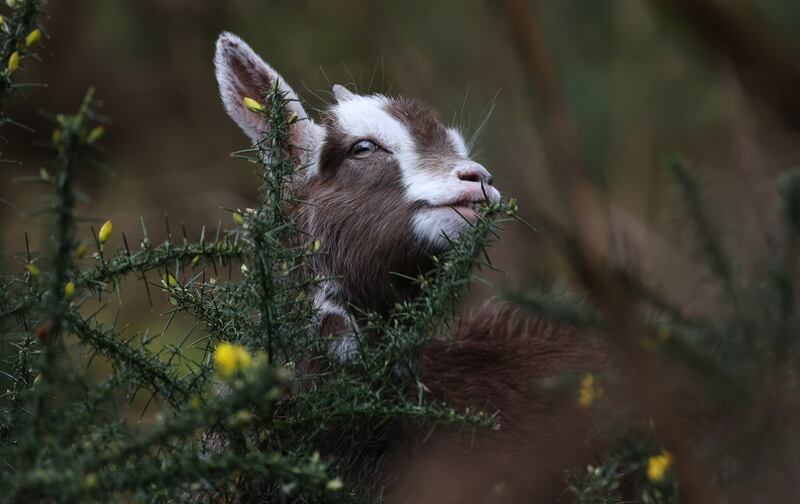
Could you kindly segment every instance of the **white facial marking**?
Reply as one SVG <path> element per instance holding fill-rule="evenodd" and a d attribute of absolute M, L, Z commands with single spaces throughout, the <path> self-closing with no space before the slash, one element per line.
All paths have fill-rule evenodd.
<path fill-rule="evenodd" d="M 452 127 L 446 131 L 455 151 L 453 155 L 428 158 L 421 156 L 415 141 L 407 126 L 386 110 L 392 100 L 382 95 L 363 96 L 354 95 L 335 105 L 332 110 L 341 129 L 354 139 L 368 138 L 376 141 L 393 154 L 399 165 L 407 202 L 424 202 L 427 206 L 419 210 L 412 218 L 412 229 L 417 239 L 436 248 L 443 248 L 448 245 L 443 233 L 455 240 L 468 223 L 450 205 L 481 201 L 486 197 L 493 202 L 499 201 L 500 193 L 494 187 L 458 178 L 458 171 L 475 164 L 468 157 L 468 151 L 462 135 Z"/>
<path fill-rule="evenodd" d="M 354 95 L 353 97 L 334 106 L 332 110 L 344 132 L 355 138 L 372 138 L 391 151 L 397 156 L 401 156 L 407 152 L 413 151 L 414 147 L 411 137 L 404 125 L 389 114 L 385 108 L 391 101 L 383 95 L 374 95 L 368 96 Z"/>

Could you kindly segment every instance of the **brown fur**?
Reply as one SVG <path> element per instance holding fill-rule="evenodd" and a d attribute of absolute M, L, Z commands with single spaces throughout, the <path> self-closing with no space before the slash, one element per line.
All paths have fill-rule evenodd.
<path fill-rule="evenodd" d="M 387 108 L 389 113 L 408 127 L 411 134 L 415 141 L 419 151 L 424 154 L 434 154 L 455 155 L 455 148 L 452 144 L 445 128 L 439 119 L 434 109 L 416 99 L 399 97 L 392 100 Z"/>
<path fill-rule="evenodd" d="M 371 491 L 373 498 L 396 502 L 438 503 L 443 502 L 554 502 L 564 492 L 567 471 L 590 461 L 592 450 L 586 441 L 592 426 L 589 412 L 578 407 L 576 390 L 567 395 L 542 385 L 562 372 L 598 367 L 606 354 L 597 339 L 543 320 L 527 318 L 500 304 L 489 304 L 425 348 L 420 358 L 419 377 L 431 397 L 463 410 L 468 407 L 499 414 L 501 430 L 474 434 L 454 428 L 437 428 L 429 437 L 431 426 L 393 425 L 378 432 L 364 433 L 364 446 L 341 446 L 356 463 L 352 477 Z M 347 157 L 351 144 L 358 139 L 348 137 L 330 117 L 325 122 L 327 137 L 321 150 L 319 172 L 300 189 L 301 197 L 312 204 L 301 209 L 301 224 L 312 239 L 320 238 L 325 252 L 312 263 L 316 272 L 339 279 L 333 298 L 344 306 L 386 312 L 396 302 L 417 294 L 410 283 L 392 273 L 413 276 L 430 268 L 428 253 L 412 240 L 409 218 L 415 208 L 403 199 L 399 166 L 388 152 L 381 151 L 364 160 Z M 414 101 L 403 99 L 389 108 L 413 126 L 420 148 L 435 156 L 454 151 L 443 126 L 428 108 Z M 329 315 L 319 329 L 329 338 L 350 326 Z"/>
<path fill-rule="evenodd" d="M 356 446 L 343 446 L 342 438 L 331 440 L 331 452 L 344 453 L 354 462 L 351 477 L 375 499 L 392 503 L 481 503 L 488 502 L 535 503 L 556 501 L 565 489 L 565 472 L 591 460 L 592 446 L 586 443 L 592 424 L 589 411 L 579 408 L 574 387 L 566 394 L 546 385 L 560 373 L 602 367 L 606 351 L 596 338 L 541 320 L 527 318 L 502 305 L 490 304 L 426 346 L 419 358 L 420 389 L 432 398 L 462 410 L 468 407 L 499 414 L 500 429 L 489 433 L 400 422 L 379 427 L 367 425 Z M 382 146 L 364 159 L 349 154 L 353 143 L 362 139 L 349 137 L 332 114 L 324 119 L 325 139 L 319 150 L 317 170 L 307 178 L 297 178 L 293 191 L 298 198 L 310 203 L 293 208 L 308 240 L 321 239 L 322 251 L 308 264 L 314 274 L 328 278 L 313 296 L 320 310 L 316 326 L 322 338 L 336 339 L 351 328 L 347 311 L 372 310 L 386 314 L 394 304 L 418 294 L 413 284 L 395 273 L 412 277 L 431 268 L 429 252 L 412 234 L 411 219 L 420 204 L 407 201 L 400 168 L 394 156 Z M 276 75 L 260 59 L 241 49 L 239 39 L 224 34 L 218 45 L 217 66 L 227 110 L 251 136 L 267 125 L 251 123 L 259 117 L 242 108 L 241 96 L 259 97 Z M 418 169 L 450 174 L 464 159 L 433 109 L 415 100 L 398 98 L 390 101 L 385 110 L 408 127 L 420 158 Z M 293 123 L 291 143 L 308 146 L 321 130 L 307 120 Z M 485 172 L 485 182 L 491 185 L 491 177 Z"/>
<path fill-rule="evenodd" d="M 359 308 L 384 313 L 398 300 L 411 296 L 416 292 L 412 284 L 396 273 L 414 277 L 431 266 L 427 252 L 413 239 L 409 218 L 415 206 L 404 200 L 399 166 L 388 152 L 381 150 L 369 158 L 361 160 L 347 157 L 351 144 L 358 139 L 348 138 L 337 126 L 334 120 L 329 118 L 326 122 L 327 136 L 321 151 L 319 172 L 300 189 L 300 198 L 311 203 L 300 209 L 301 225 L 311 239 L 321 239 L 322 252 L 313 265 L 316 271 L 338 279 L 342 296 L 347 302 Z"/>
<path fill-rule="evenodd" d="M 567 471 L 583 466 L 592 459 L 601 441 L 590 443 L 591 411 L 579 408 L 575 389 L 562 390 L 548 386 L 549 380 L 561 373 L 597 368 L 604 363 L 605 350 L 596 337 L 576 332 L 540 319 L 530 319 L 501 304 L 489 303 L 471 317 L 461 322 L 448 337 L 435 340 L 424 349 L 420 363 L 420 380 L 434 398 L 445 401 L 457 409 L 470 407 L 499 413 L 500 430 L 474 433 L 469 429 L 439 428 L 431 434 L 430 427 L 406 426 L 391 458 L 383 470 L 386 502 L 443 503 L 478 503 L 483 502 L 526 503 L 570 501 L 565 495 Z"/>

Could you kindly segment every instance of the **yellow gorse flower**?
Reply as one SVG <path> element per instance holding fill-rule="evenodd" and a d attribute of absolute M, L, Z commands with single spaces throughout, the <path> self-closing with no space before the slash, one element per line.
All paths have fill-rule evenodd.
<path fill-rule="evenodd" d="M 339 478 L 334 478 L 336 479 L 332 479 L 327 482 L 326 487 L 328 490 L 335 491 L 341 490 L 344 486 L 343 481 Z"/>
<path fill-rule="evenodd" d="M 94 473 L 88 473 L 84 478 L 83 484 L 85 489 L 91 490 L 97 487 L 98 483 L 98 476 Z"/>
<path fill-rule="evenodd" d="M 25 40 L 25 45 L 29 47 L 37 43 L 41 39 L 42 33 L 40 29 L 35 29 L 30 32 L 27 36 Z"/>
<path fill-rule="evenodd" d="M 234 376 L 248 369 L 252 364 L 252 357 L 243 346 L 227 343 L 223 343 L 217 346 L 214 355 L 214 361 L 218 372 L 221 377 L 226 379 Z"/>
<path fill-rule="evenodd" d="M 41 273 L 40 269 L 36 265 L 32 263 L 29 263 L 24 266 L 27 271 L 34 277 L 38 277 Z"/>
<path fill-rule="evenodd" d="M 175 287 L 179 284 L 173 275 L 169 273 L 165 273 L 162 278 L 162 282 L 165 287 Z"/>
<path fill-rule="evenodd" d="M 98 239 L 102 245 L 103 244 L 106 243 L 110 238 L 113 231 L 113 227 L 112 222 L 109 220 L 102 225 L 98 234 Z"/>
<path fill-rule="evenodd" d="M 16 71 L 19 66 L 20 59 L 20 55 L 18 51 L 14 51 L 10 56 L 8 60 L 7 67 L 10 74 Z"/>
<path fill-rule="evenodd" d="M 86 244 L 82 242 L 80 243 L 79 243 L 75 250 L 74 255 L 75 259 L 82 259 L 86 254 L 88 250 L 88 248 Z"/>
<path fill-rule="evenodd" d="M 70 281 L 65 284 L 64 291 L 64 299 L 67 300 L 71 299 L 74 296 L 76 288 L 74 282 Z"/>
<path fill-rule="evenodd" d="M 257 101 L 253 99 L 248 97 L 243 97 L 243 105 L 249 110 L 253 112 L 262 112 L 264 109 L 263 105 Z"/>
<path fill-rule="evenodd" d="M 593 403 L 602 398 L 603 394 L 603 390 L 598 384 L 593 374 L 587 373 L 582 379 L 580 384 L 578 402 L 581 407 L 586 408 L 590 407 Z"/>
<path fill-rule="evenodd" d="M 86 143 L 91 144 L 99 140 L 104 136 L 105 132 L 105 128 L 102 126 L 97 126 L 91 130 L 87 136 Z"/>
<path fill-rule="evenodd" d="M 656 482 L 660 482 L 664 477 L 667 471 L 671 466 L 673 461 L 673 457 L 671 453 L 665 450 L 660 454 L 655 456 L 651 456 L 648 460 L 647 475 L 649 480 Z"/>

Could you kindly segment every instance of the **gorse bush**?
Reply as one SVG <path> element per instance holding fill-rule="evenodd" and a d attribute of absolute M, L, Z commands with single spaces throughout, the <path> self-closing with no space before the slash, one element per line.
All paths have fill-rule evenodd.
<path fill-rule="evenodd" d="M 79 214 L 82 196 L 76 188 L 84 176 L 95 176 L 93 149 L 104 133 L 95 111 L 94 92 L 90 90 L 75 115 L 57 115 L 51 143 L 56 155 L 51 166 L 25 181 L 45 184 L 52 194 L 43 213 L 51 238 L 50 250 L 30 251 L 10 263 L 24 272 L 4 278 L 0 286 L 0 314 L 4 352 L 0 452 L 5 468 L 0 475 L 3 502 L 59 501 L 180 500 L 215 499 L 245 501 L 256 499 L 350 501 L 356 494 L 337 476 L 342 468 L 319 453 L 330 430 L 339 429 L 339 437 L 359 436 L 357 425 L 387 424 L 399 418 L 489 428 L 496 422 L 481 411 L 458 411 L 407 392 L 416 351 L 447 322 L 498 219 L 512 213 L 500 204 L 485 208 L 481 219 L 428 276 L 417 279 L 425 285 L 423 296 L 397 307 L 388 318 L 366 314 L 360 358 L 346 365 L 328 357 L 326 344 L 316 336 L 314 311 L 306 292 L 325 278 L 310 277 L 304 264 L 312 255 L 325 253 L 319 239 L 303 246 L 286 205 L 300 205 L 286 187 L 298 169 L 286 155 L 287 127 L 297 117 L 286 117 L 283 94 L 275 88 L 249 105 L 262 113 L 272 128 L 258 145 L 235 154 L 260 166 L 262 205 L 233 212 L 235 228 L 202 233 L 196 243 L 185 239 L 152 244 L 145 229 L 136 243 L 109 222 L 86 226 Z M 149 295 L 166 297 L 171 305 L 164 333 L 177 313 L 186 313 L 206 334 L 190 333 L 178 344 L 159 344 L 158 335 L 134 332 L 99 319 L 126 280 L 145 282 Z M 24 48 L 42 2 L 18 2 L 5 26 L 3 48 Z M 159 414 L 153 425 L 131 426 L 116 410 L 116 405 L 144 393 L 159 406 Z M 108 361 L 112 372 L 98 381 L 86 365 L 94 358 Z M 4 90 L 12 90 L 17 62 L 10 65 L 4 75 Z M 297 368 L 312 361 L 323 377 L 300 372 Z M 379 343 L 367 345 L 366 337 L 375 330 L 385 334 Z M 233 268 L 239 272 L 226 282 L 217 276 Z"/>
<path fill-rule="evenodd" d="M 300 119 L 285 107 L 290 98 L 276 83 L 262 96 L 244 97 L 244 105 L 270 125 L 259 143 L 234 155 L 255 167 L 261 199 L 253 208 L 231 209 L 232 225 L 201 229 L 197 240 L 169 235 L 164 243 L 153 243 L 144 225 L 137 233 L 82 216 L 81 183 L 99 174 L 97 158 L 105 128 L 93 90 L 89 90 L 73 114 L 54 115 L 50 164 L 19 181 L 46 187 L 48 203 L 36 213 L 48 239 L 40 251 L 29 245 L 20 253 L 2 251 L 7 274 L 0 279 L 0 502 L 362 502 L 380 495 L 377 462 L 407 424 L 428 432 L 445 425 L 466 437 L 503 432 L 500 411 L 454 407 L 433 397 L 418 376 L 420 350 L 454 326 L 457 307 L 478 269 L 489 265 L 484 250 L 504 222 L 516 219 L 516 202 L 483 204 L 475 223 L 439 257 L 433 257 L 434 270 L 412 279 L 420 294 L 397 303 L 388 313 L 356 312 L 352 340 L 357 350 L 351 360 L 337 357 L 321 332 L 312 294 L 328 280 L 309 266 L 329 245 L 299 229 L 292 209 L 311 204 L 293 191 L 291 181 L 305 170 L 290 155 L 290 126 Z M 581 332 L 603 335 L 610 358 L 603 369 L 547 377 L 519 389 L 564 389 L 574 407 L 595 413 L 603 450 L 595 463 L 563 475 L 564 498 L 587 504 L 755 501 L 785 494 L 791 486 L 798 443 L 788 427 L 797 419 L 797 351 L 794 283 L 800 216 L 800 178 L 791 174 L 781 179 L 786 242 L 757 269 L 764 273 L 756 288 L 746 290 L 723 246 L 686 162 L 675 156 L 666 163 L 682 196 L 699 247 L 723 306 L 705 316 L 690 315 L 633 272 L 588 256 L 571 234 L 543 218 L 544 227 L 558 239 L 588 294 L 582 302 L 553 293 L 507 293 L 508 301 L 529 314 Z M 0 128 L 17 125 L 7 111 L 25 67 L 36 61 L 44 1 L 12 1 L 0 27 Z M 125 284 L 141 282 L 152 305 L 167 305 L 161 332 L 133 329 L 117 322 Z M 192 328 L 179 334 L 173 321 L 182 316 Z"/>

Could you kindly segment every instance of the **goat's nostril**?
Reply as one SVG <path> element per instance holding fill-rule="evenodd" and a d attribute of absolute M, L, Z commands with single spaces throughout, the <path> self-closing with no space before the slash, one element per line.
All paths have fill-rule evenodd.
<path fill-rule="evenodd" d="M 461 170 L 458 174 L 458 178 L 463 181 L 476 182 L 481 182 L 481 178 L 480 174 L 476 171 L 472 170 Z"/>
<path fill-rule="evenodd" d="M 482 183 L 488 185 L 492 185 L 493 178 L 489 172 L 484 169 L 478 169 L 468 168 L 466 169 L 461 169 L 457 171 L 457 175 L 460 180 L 468 182 Z"/>

